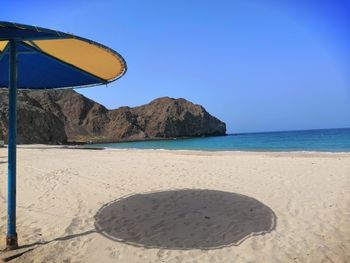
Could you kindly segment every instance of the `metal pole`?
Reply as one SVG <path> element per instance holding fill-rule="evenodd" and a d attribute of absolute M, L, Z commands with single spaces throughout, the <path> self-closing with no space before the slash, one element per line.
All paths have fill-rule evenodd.
<path fill-rule="evenodd" d="M 10 49 L 9 88 L 9 117 L 8 124 L 9 128 L 8 133 L 8 221 L 6 243 L 7 249 L 14 249 L 18 248 L 18 245 L 16 229 L 16 132 L 17 134 L 16 125 L 16 101 L 17 79 L 17 55 L 16 40 L 10 40 Z"/>

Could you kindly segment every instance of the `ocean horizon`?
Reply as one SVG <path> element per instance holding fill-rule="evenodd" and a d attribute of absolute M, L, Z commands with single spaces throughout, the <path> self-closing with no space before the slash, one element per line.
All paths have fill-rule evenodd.
<path fill-rule="evenodd" d="M 123 142 L 113 143 L 108 143 L 85 145 L 85 147 L 94 148 L 117 149 L 153 149 L 176 150 L 190 150 L 213 151 L 245 151 L 278 152 L 305 151 L 328 152 L 350 152 L 350 128 L 336 128 L 332 129 L 303 130 L 291 131 L 275 131 L 269 132 L 237 133 L 222 136 L 187 138 L 154 140 L 146 141 Z"/>

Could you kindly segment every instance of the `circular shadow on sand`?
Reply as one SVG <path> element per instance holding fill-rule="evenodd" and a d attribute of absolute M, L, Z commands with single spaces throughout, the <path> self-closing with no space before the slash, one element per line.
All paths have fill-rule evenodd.
<path fill-rule="evenodd" d="M 103 206 L 95 216 L 95 226 L 98 232 L 113 240 L 147 248 L 185 249 L 213 249 L 233 245 L 238 245 L 247 238 L 254 235 L 262 235 L 270 232 L 276 228 L 276 217 L 273 211 L 267 206 L 255 199 L 250 197 L 234 193 L 210 190 L 183 189 L 185 190 L 176 190 L 132 195 L 109 203 Z"/>

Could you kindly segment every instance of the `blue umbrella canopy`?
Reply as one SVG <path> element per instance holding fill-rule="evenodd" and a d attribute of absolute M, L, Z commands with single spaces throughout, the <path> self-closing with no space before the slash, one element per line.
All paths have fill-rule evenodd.
<path fill-rule="evenodd" d="M 125 74 L 127 68 L 126 63 L 122 56 L 115 51 L 103 45 L 96 42 L 69 34 L 53 30 L 31 26 L 6 22 L 0 22 L 0 87 L 5 88 L 9 86 L 10 41 L 11 40 L 16 40 L 17 57 L 17 89 L 48 89 L 59 88 L 82 87 L 103 84 L 107 84 L 119 78 Z"/>
<path fill-rule="evenodd" d="M 8 250 L 18 248 L 16 225 L 16 106 L 16 89 L 47 89 L 83 87 L 107 84 L 123 76 L 127 69 L 125 61 L 120 54 L 109 48 L 93 41 L 62 32 L 31 26 L 6 22 L 0 22 L 0 88 L 9 88 L 9 108 L 8 159 L 8 215 L 6 245 Z"/>

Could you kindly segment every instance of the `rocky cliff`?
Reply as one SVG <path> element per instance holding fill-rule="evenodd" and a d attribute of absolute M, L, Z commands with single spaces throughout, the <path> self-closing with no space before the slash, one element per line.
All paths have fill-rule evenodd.
<path fill-rule="evenodd" d="M 52 112 L 48 111 L 41 107 L 41 104 L 24 92 L 19 92 L 17 96 L 18 100 L 17 105 L 17 140 L 19 144 L 28 143 L 46 143 L 55 144 L 67 142 L 67 138 L 65 130 L 64 122 Z M 8 114 L 8 92 L 4 90 L 0 90 L 0 139 L 7 141 L 8 123 L 7 124 Z"/>
<path fill-rule="evenodd" d="M 110 110 L 72 90 L 57 90 L 53 91 L 23 91 L 18 93 L 18 143 L 49 143 L 54 144 L 72 141 L 79 142 L 110 142 L 130 140 L 142 140 L 164 138 L 222 135 L 226 132 L 225 123 L 210 115 L 202 106 L 194 104 L 184 99 L 174 99 L 166 97 L 157 99 L 145 105 L 133 108 L 127 107 L 122 107 L 114 110 Z M 0 90 L 0 138 L 7 139 L 7 114 L 8 98 L 6 90 Z"/>

